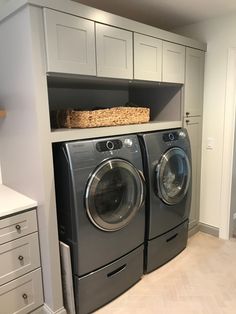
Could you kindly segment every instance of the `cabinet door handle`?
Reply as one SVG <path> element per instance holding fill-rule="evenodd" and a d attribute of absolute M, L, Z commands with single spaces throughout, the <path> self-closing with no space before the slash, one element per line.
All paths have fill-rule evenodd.
<path fill-rule="evenodd" d="M 21 229 L 21 227 L 18 223 L 15 227 L 17 231 L 20 231 Z"/>
<path fill-rule="evenodd" d="M 23 261 L 24 257 L 20 255 L 19 258 L 18 256 L 19 261 Z"/>
<path fill-rule="evenodd" d="M 22 297 L 25 301 L 28 297 L 28 296 L 25 292 L 22 296 Z"/>

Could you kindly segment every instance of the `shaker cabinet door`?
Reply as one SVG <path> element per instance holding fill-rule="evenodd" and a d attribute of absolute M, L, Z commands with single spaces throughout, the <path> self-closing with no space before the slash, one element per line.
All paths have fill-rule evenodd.
<path fill-rule="evenodd" d="M 184 81 L 185 73 L 185 47 L 180 45 L 168 42 L 163 41 L 163 74 L 162 81 L 164 82 L 175 83 L 179 83 L 183 84 L 185 80 Z"/>
<path fill-rule="evenodd" d="M 184 115 L 195 116 L 201 116 L 202 114 L 203 95 L 204 77 L 204 52 L 196 49 L 188 48 L 186 50 L 186 68 L 185 87 L 185 91 L 184 104 L 185 102 L 184 111 Z"/>
<path fill-rule="evenodd" d="M 95 50 L 94 22 L 67 14 L 48 9 L 44 9 L 45 33 L 46 41 L 47 63 L 47 72 L 53 72 L 88 75 L 96 75 Z"/>
<path fill-rule="evenodd" d="M 155 81 L 161 81 L 162 77 L 162 40 L 157 39 L 149 36 L 134 33 L 134 79 L 148 80 Z"/>
<path fill-rule="evenodd" d="M 201 154 L 202 132 L 202 121 L 201 117 L 191 117 L 184 119 L 184 126 L 187 130 L 189 136 L 191 148 L 192 166 L 192 192 L 191 205 L 189 221 L 189 229 L 190 229 L 197 225 L 199 221 L 199 217 L 200 195 L 200 182 L 201 176 L 200 178 L 201 170 Z"/>
<path fill-rule="evenodd" d="M 109 77 L 118 78 L 133 79 L 133 57 L 132 36 L 132 32 L 105 25 L 100 24 L 96 22 L 96 43 L 97 65 L 97 75 L 101 77 Z"/>

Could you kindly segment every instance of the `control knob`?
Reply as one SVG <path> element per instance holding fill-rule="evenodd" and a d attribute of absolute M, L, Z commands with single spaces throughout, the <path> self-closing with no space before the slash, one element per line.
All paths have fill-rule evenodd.
<path fill-rule="evenodd" d="M 127 147 L 132 147 L 133 145 L 133 141 L 130 139 L 126 139 L 125 138 L 124 143 Z"/>
<path fill-rule="evenodd" d="M 186 133 L 182 131 L 179 132 L 179 137 L 183 139 L 186 137 Z"/>

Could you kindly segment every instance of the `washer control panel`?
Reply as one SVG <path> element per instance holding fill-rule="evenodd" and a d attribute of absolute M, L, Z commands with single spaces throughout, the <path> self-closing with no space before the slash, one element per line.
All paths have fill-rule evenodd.
<path fill-rule="evenodd" d="M 116 150 L 121 149 L 123 145 L 122 146 L 122 141 L 115 139 L 117 140 L 111 140 L 103 141 L 96 143 L 96 148 L 99 152 L 103 152 Z"/>

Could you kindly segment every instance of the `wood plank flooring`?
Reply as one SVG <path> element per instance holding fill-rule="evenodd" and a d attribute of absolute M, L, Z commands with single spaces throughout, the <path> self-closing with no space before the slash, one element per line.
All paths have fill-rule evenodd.
<path fill-rule="evenodd" d="M 236 314 L 236 238 L 229 241 L 221 240 L 215 237 L 199 232 L 190 238 L 186 249 L 170 262 L 153 272 L 145 276 L 139 282 L 126 292 L 112 302 L 98 310 L 95 314 L 183 314 Z"/>

